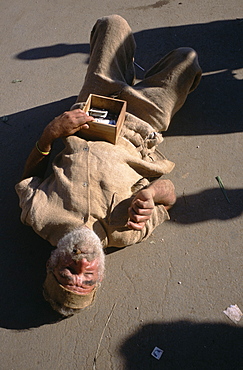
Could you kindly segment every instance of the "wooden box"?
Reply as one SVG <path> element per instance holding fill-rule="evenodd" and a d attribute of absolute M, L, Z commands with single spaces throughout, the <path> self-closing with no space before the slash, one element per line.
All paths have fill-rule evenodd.
<path fill-rule="evenodd" d="M 123 125 L 125 119 L 126 105 L 126 101 L 106 97 L 98 95 L 90 94 L 87 100 L 83 109 L 87 113 L 90 109 L 95 109 L 107 110 L 111 114 L 116 115 L 116 124 L 112 125 L 107 123 L 103 123 L 95 121 L 88 122 L 90 128 L 86 130 L 80 130 L 79 135 L 83 138 L 89 140 L 102 140 L 110 142 L 113 144 L 116 144 Z"/>

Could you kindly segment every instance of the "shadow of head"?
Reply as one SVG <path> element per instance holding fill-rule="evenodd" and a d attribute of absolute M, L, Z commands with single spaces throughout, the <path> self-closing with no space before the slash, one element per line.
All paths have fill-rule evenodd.
<path fill-rule="evenodd" d="M 57 58 L 72 54 L 80 53 L 89 54 L 89 44 L 73 44 L 59 43 L 61 44 L 49 45 L 51 46 L 38 47 L 27 50 L 24 51 L 16 55 L 15 58 L 23 60 L 33 60 L 51 58 Z"/>
<path fill-rule="evenodd" d="M 243 368 L 243 354 L 242 350 L 243 334 L 243 328 L 222 324 L 204 323 L 200 324 L 184 321 L 171 323 L 149 324 L 145 325 L 132 335 L 125 340 L 121 346 L 120 351 L 125 360 L 125 369 L 134 370 L 160 369 L 173 370 L 179 370 L 183 369 L 192 370 L 218 370 L 239 369 Z M 158 360 L 152 357 L 151 353 L 156 346 L 164 351 L 161 358 Z"/>
<path fill-rule="evenodd" d="M 28 228 L 24 228 L 20 223 L 14 226 L 14 232 L 11 236 L 8 232 L 2 240 L 2 245 L 7 249 L 3 251 L 0 265 L 1 275 L 2 274 L 0 286 L 1 293 L 0 308 L 0 327 L 17 330 L 23 330 L 58 321 L 62 318 L 57 312 L 53 311 L 50 305 L 45 301 L 42 293 L 43 289 L 42 286 L 45 279 L 46 271 L 45 265 L 51 251 L 51 246 Z"/>

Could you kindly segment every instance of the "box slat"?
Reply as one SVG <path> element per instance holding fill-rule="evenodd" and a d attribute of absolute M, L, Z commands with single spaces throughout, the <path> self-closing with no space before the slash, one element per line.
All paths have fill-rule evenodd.
<path fill-rule="evenodd" d="M 95 121 L 89 122 L 89 130 L 80 130 L 78 135 L 88 140 L 102 140 L 110 142 L 115 145 L 119 136 L 125 119 L 126 107 L 126 101 L 121 100 L 102 96 L 93 94 L 90 94 L 87 100 L 83 109 L 86 113 L 92 108 L 104 109 L 109 111 L 109 113 L 115 114 L 118 116 L 117 120 L 116 125 L 112 125 Z"/>

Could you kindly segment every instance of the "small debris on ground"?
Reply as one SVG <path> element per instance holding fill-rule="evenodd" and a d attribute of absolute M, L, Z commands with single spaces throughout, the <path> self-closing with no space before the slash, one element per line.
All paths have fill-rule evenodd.
<path fill-rule="evenodd" d="M 13 82 L 11 83 L 18 83 L 23 81 L 20 79 L 15 79 L 11 81 Z"/>
<path fill-rule="evenodd" d="M 145 71 L 145 69 L 137 63 L 134 61 L 134 65 L 135 65 L 140 69 L 143 71 Z"/>
<path fill-rule="evenodd" d="M 161 349 L 157 347 L 155 347 L 152 352 L 151 355 L 158 360 L 160 359 L 164 351 Z"/>
<path fill-rule="evenodd" d="M 219 184 L 220 187 L 223 193 L 223 194 L 228 202 L 229 204 L 230 202 L 230 201 L 228 197 L 223 183 L 221 178 L 219 177 L 221 176 L 216 176 L 215 178 Z"/>
<path fill-rule="evenodd" d="M 243 314 L 237 305 L 236 304 L 234 305 L 230 305 L 227 309 L 223 311 L 227 317 L 228 316 L 236 325 L 238 323 L 243 315 Z"/>

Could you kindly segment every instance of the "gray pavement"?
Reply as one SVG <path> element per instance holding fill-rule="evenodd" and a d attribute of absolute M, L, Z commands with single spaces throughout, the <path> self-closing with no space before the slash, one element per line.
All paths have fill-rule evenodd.
<path fill-rule="evenodd" d="M 2 0 L 0 5 L 1 15 L 1 118 L 0 122 L 1 142 L 1 248 L 0 277 L 1 297 L 0 306 L 1 370 L 132 369 L 243 369 L 243 317 L 236 325 L 223 312 L 230 304 L 237 304 L 243 312 L 242 204 L 242 101 L 243 57 L 242 53 L 243 7 L 241 0 L 206 0 L 156 1 L 86 1 Z M 197 50 L 203 71 L 203 78 L 197 90 L 190 95 L 185 105 L 174 118 L 160 149 L 168 158 L 176 163 L 174 171 L 168 176 L 175 184 L 179 201 L 171 211 L 171 220 L 161 225 L 146 242 L 117 251 L 108 251 L 106 276 L 94 306 L 74 317 L 62 320 L 42 298 L 41 288 L 45 274 L 45 263 L 51 251 L 50 245 L 42 240 L 29 228 L 19 222 L 20 211 L 13 185 L 19 180 L 26 157 L 44 126 L 54 117 L 70 107 L 79 91 L 87 68 L 89 33 L 97 17 L 115 13 L 126 18 L 134 31 L 137 44 L 136 62 L 146 69 L 170 50 L 180 46 L 192 46 Z M 160 360 L 153 358 L 150 353 L 156 345 L 164 351 Z M 219 175 L 224 183 L 230 203 L 225 198 L 216 180 Z M 142 71 L 137 69 L 138 78 L 142 78 Z M 57 143 L 54 152 L 60 150 Z"/>

